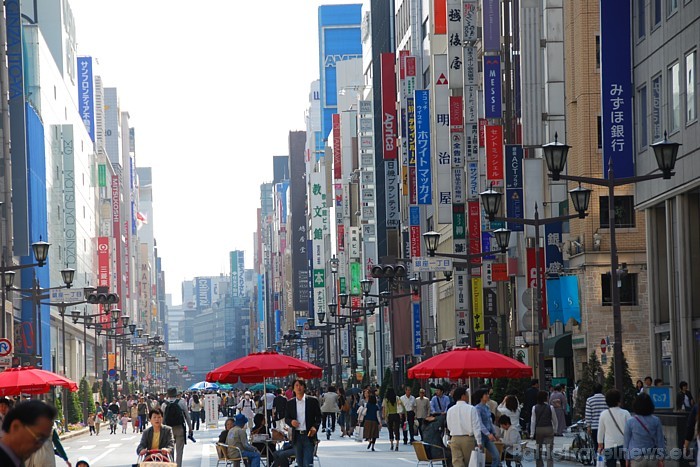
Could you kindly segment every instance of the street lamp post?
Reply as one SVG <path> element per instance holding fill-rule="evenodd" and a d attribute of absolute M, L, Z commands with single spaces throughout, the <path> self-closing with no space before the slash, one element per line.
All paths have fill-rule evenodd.
<path fill-rule="evenodd" d="M 535 266 L 536 270 L 535 277 L 535 294 L 536 300 L 535 309 L 538 317 L 539 327 L 537 331 L 538 337 L 538 374 L 541 384 L 545 383 L 544 360 L 544 350 L 543 333 L 547 325 L 547 320 L 543 313 L 542 296 L 541 292 L 542 284 L 542 267 L 540 257 L 540 226 L 560 222 L 576 218 L 585 218 L 592 190 L 579 187 L 569 191 L 576 214 L 548 218 L 540 218 L 537 204 L 535 207 L 534 219 L 503 217 L 497 217 L 502 202 L 502 194 L 492 188 L 480 194 L 483 206 L 489 221 L 498 220 L 513 223 L 533 226 L 535 231 Z"/>
<path fill-rule="evenodd" d="M 659 179 L 669 179 L 673 176 L 679 148 L 681 144 L 668 140 L 664 131 L 664 139 L 651 145 L 653 149 L 658 168 L 660 173 L 639 176 L 625 177 L 616 179 L 614 175 L 612 156 L 609 160 L 607 178 L 599 178 L 567 175 L 563 174 L 570 146 L 559 142 L 556 133 L 554 143 L 549 143 L 543 146 L 545 161 L 552 180 L 563 180 L 589 184 L 608 188 L 608 212 L 610 236 L 610 260 L 611 278 L 610 282 L 613 313 L 614 340 L 613 345 L 614 369 L 614 380 L 616 389 L 623 391 L 623 375 L 622 326 L 620 296 L 617 281 L 619 275 L 618 266 L 618 257 L 616 241 L 615 210 L 615 188 L 644 181 Z"/>
<path fill-rule="evenodd" d="M 3 250 L 2 257 L 2 261 L 0 267 L 0 274 L 2 274 L 2 284 L 0 312 L 2 313 L 2 322 L 0 328 L 0 336 L 7 337 L 6 310 L 6 294 L 13 285 L 15 271 L 36 266 L 41 267 L 45 265 L 48 255 L 50 244 L 41 240 L 31 245 L 36 262 L 31 264 L 21 265 L 13 265 L 7 266 L 4 253 L 4 246 L 0 245 Z"/>

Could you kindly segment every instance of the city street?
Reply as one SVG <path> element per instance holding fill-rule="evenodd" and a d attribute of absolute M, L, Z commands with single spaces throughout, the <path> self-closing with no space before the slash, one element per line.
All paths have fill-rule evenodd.
<path fill-rule="evenodd" d="M 375 452 L 366 451 L 366 443 L 358 443 L 351 439 L 340 438 L 336 430 L 330 441 L 322 440 L 318 450 L 320 464 L 326 467 L 341 467 L 360 465 L 364 467 L 374 467 L 416 465 L 416 459 L 411 446 L 400 444 L 400 452 L 389 452 L 388 431 L 384 428 L 380 433 L 381 438 L 377 443 Z M 118 467 L 128 466 L 137 461 L 135 453 L 140 438 L 140 434 L 132 434 L 129 426 L 129 433 L 123 435 L 120 431 L 115 435 L 109 435 L 108 431 L 102 430 L 99 436 L 82 435 L 64 442 L 64 447 L 69 456 L 70 461 L 74 464 L 79 457 L 85 456 L 89 457 L 91 467 Z M 223 428 L 224 419 L 221 418 L 217 429 L 195 431 L 196 444 L 189 442 L 186 446 L 183 467 L 214 467 L 216 463 L 215 441 Z M 558 460 L 554 465 L 564 465 L 575 466 L 580 464 Z M 534 466 L 534 461 L 525 460 L 523 466 Z M 559 445 L 563 439 L 557 438 Z M 317 460 L 315 465 L 319 465 Z"/>

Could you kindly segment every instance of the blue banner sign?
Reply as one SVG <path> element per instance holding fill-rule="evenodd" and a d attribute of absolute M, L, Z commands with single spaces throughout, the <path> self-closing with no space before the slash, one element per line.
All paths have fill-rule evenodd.
<path fill-rule="evenodd" d="M 523 158 L 523 149 L 521 145 L 505 145 L 505 165 L 506 187 L 508 189 L 523 188 L 522 172 Z"/>
<path fill-rule="evenodd" d="M 89 134 L 91 140 L 95 142 L 95 124 L 93 74 L 92 61 L 92 57 L 78 57 L 77 61 L 78 87 L 78 107 L 81 118 Z"/>
<path fill-rule="evenodd" d="M 420 302 L 412 302 L 412 318 L 413 340 L 413 356 L 419 356 L 422 354 L 421 319 L 421 309 Z"/>
<path fill-rule="evenodd" d="M 430 99 L 428 90 L 415 90 L 415 97 L 416 158 L 417 200 L 419 205 L 432 205 L 432 199 L 431 149 L 430 118 Z"/>
<path fill-rule="evenodd" d="M 492 119 L 501 118 L 502 114 L 501 87 L 501 64 L 499 56 L 483 56 L 483 63 L 484 89 L 485 111 L 485 118 Z"/>
<path fill-rule="evenodd" d="M 558 273 L 563 267 L 563 256 L 560 249 L 562 244 L 562 235 L 563 223 L 561 222 L 550 223 L 545 225 L 545 262 L 546 264 L 545 273 Z"/>
<path fill-rule="evenodd" d="M 517 218 L 524 218 L 523 196 L 524 196 L 522 188 L 506 189 L 506 211 L 508 217 Z M 507 222 L 507 228 L 514 232 L 520 231 L 520 232 L 524 231 L 524 226 L 523 224 Z"/>
<path fill-rule="evenodd" d="M 632 101 L 633 97 L 632 78 L 631 43 L 632 36 L 631 21 L 620 19 L 632 17 L 630 1 L 606 1 L 600 0 L 601 39 L 601 79 L 603 162 L 603 172 L 607 178 L 608 163 L 612 159 L 616 178 L 635 176 L 632 138 Z"/>
<path fill-rule="evenodd" d="M 409 209 L 409 225 L 412 226 L 420 226 L 420 208 L 417 206 L 410 206 Z"/>

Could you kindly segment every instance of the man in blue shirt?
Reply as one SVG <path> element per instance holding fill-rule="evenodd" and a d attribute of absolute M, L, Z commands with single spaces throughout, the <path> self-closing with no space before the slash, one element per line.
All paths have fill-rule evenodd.
<path fill-rule="evenodd" d="M 430 413 L 434 415 L 445 414 L 450 406 L 450 399 L 448 395 L 444 394 L 444 389 L 439 386 L 436 389 L 436 394 L 432 398 L 430 402 Z"/>
<path fill-rule="evenodd" d="M 481 389 L 475 392 L 472 401 L 479 415 L 481 423 L 482 438 L 482 442 L 484 449 L 489 451 L 492 460 L 491 467 L 500 467 L 500 454 L 495 444 L 498 439 L 496 430 L 492 420 L 492 414 L 488 404 L 489 398 L 488 390 Z"/>

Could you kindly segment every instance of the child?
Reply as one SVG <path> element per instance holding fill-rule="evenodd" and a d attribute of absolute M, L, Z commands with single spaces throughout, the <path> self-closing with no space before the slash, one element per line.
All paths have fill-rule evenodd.
<path fill-rule="evenodd" d="M 505 415 L 501 415 L 498 421 L 500 426 L 504 433 L 502 440 L 504 444 L 504 457 L 507 467 L 511 467 L 511 461 L 521 457 L 520 448 L 521 437 L 517 428 L 511 424 L 510 416 Z"/>
<path fill-rule="evenodd" d="M 92 436 L 94 432 L 96 435 L 95 426 L 95 415 L 91 413 L 88 417 L 87 422 L 89 429 L 90 436 Z"/>
<path fill-rule="evenodd" d="M 129 421 L 129 419 L 126 412 L 123 412 L 122 414 L 121 421 L 122 429 L 122 433 L 126 434 L 127 432 L 127 428 Z"/>

